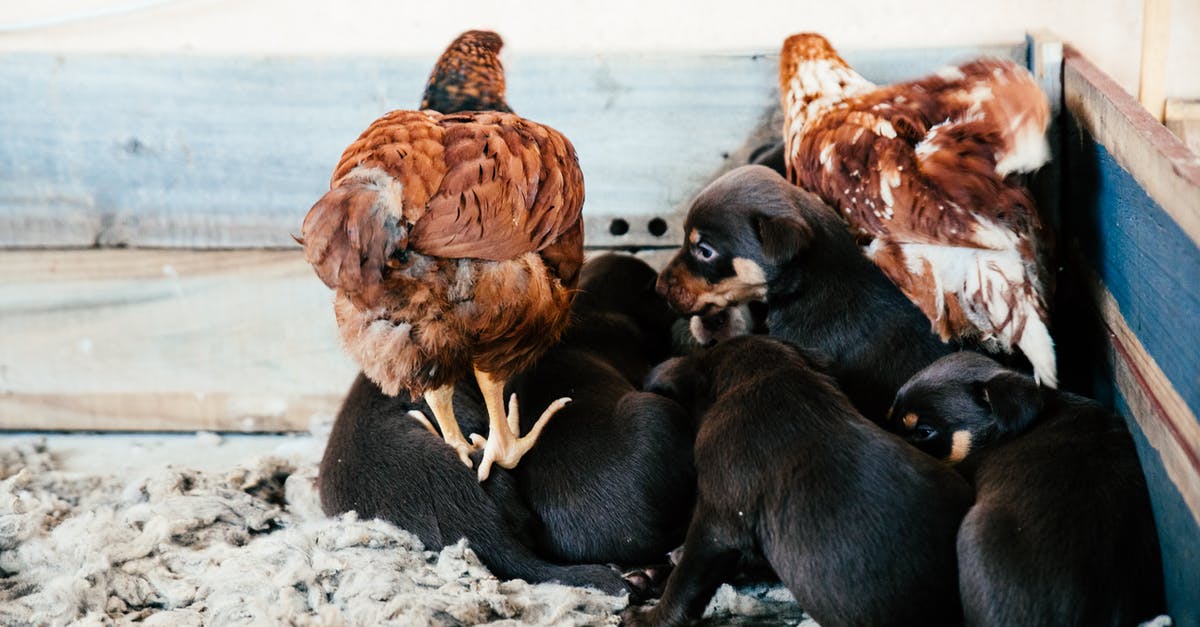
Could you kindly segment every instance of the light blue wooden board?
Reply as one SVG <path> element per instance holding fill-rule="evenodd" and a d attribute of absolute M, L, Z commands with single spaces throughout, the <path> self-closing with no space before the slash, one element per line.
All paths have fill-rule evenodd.
<path fill-rule="evenodd" d="M 327 188 L 328 177 L 343 148 L 384 111 L 415 106 L 434 58 L 301 58 L 0 54 L 0 247 L 148 246 L 213 248 L 288 247 L 307 209 Z M 562 130 L 576 145 L 586 177 L 588 244 L 594 246 L 677 246 L 682 208 L 705 183 L 741 161 L 756 141 L 775 132 L 777 55 L 626 55 L 506 57 L 510 102 L 521 114 Z M 847 59 L 871 79 L 883 83 L 919 76 L 952 61 L 989 53 L 1025 61 L 1025 44 L 998 47 L 846 52 Z M 631 231 L 621 238 L 608 235 L 607 224 L 615 216 L 628 217 Z M 653 217 L 663 217 L 672 228 L 660 237 L 650 235 L 644 226 Z"/>

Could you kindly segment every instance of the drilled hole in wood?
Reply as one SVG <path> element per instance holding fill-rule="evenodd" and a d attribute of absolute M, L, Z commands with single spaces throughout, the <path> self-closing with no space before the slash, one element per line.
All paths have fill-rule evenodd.
<path fill-rule="evenodd" d="M 617 236 L 625 235 L 629 230 L 629 225 L 627 221 L 620 218 L 618 218 L 611 221 L 609 229 L 610 234 Z"/>
<path fill-rule="evenodd" d="M 666 221 L 660 218 L 652 218 L 648 224 L 648 231 L 654 236 L 658 237 L 663 235 L 667 232 L 668 228 Z"/>

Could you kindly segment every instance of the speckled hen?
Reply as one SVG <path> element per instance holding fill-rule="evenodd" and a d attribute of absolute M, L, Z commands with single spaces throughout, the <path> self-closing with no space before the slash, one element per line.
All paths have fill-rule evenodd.
<path fill-rule="evenodd" d="M 878 88 L 853 70 L 820 34 L 797 34 L 786 39 L 781 52 L 780 85 L 785 115 L 784 152 L 789 179 L 834 206 L 867 248 L 867 254 L 929 318 L 942 339 L 974 339 L 995 350 L 1010 351 L 1017 346 L 1033 366 L 1038 381 L 1050 387 L 1056 386 L 1056 357 L 1048 328 L 1044 234 L 1032 197 L 1016 175 L 1037 169 L 1049 158 L 1045 132 L 1049 117 L 1048 102 L 1027 70 L 1008 60 L 988 59 L 972 61 L 913 81 Z"/>
<path fill-rule="evenodd" d="M 387 393 L 425 396 L 446 441 L 469 467 L 471 451 L 484 448 L 477 476 L 486 479 L 494 462 L 511 469 L 534 444 L 544 425 L 569 399 L 564 398 L 549 406 L 525 438 L 518 437 L 518 410 L 515 395 L 505 408 L 503 393 L 506 380 L 529 365 L 558 340 L 566 325 L 583 254 L 583 178 L 572 143 L 557 131 L 507 112 L 503 97 L 503 75 L 498 61 L 477 73 L 463 72 L 463 66 L 445 76 L 474 76 L 450 90 L 438 86 L 437 78 L 466 36 L 485 41 L 463 48 L 488 63 L 499 49 L 499 36 L 474 30 L 453 43 L 434 70 L 423 106 L 454 108 L 476 101 L 505 110 L 446 114 L 435 111 L 392 111 L 374 122 L 342 155 L 331 181 L 331 189 L 313 206 L 304 221 L 301 238 L 306 257 L 322 280 L 335 291 L 335 314 L 344 346 L 366 374 Z M 472 374 L 480 384 L 489 414 L 489 436 L 465 438 L 456 422 L 451 401 L 455 382 Z"/>

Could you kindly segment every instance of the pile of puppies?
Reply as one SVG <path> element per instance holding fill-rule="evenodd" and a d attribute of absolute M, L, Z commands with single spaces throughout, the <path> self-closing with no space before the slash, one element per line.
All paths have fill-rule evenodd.
<path fill-rule="evenodd" d="M 627 624 L 686 624 L 700 616 L 719 584 L 754 566 L 768 566 L 821 625 L 1125 625 L 1154 616 L 1164 608 L 1158 546 L 1144 479 L 1125 423 L 1090 400 L 1038 386 L 1030 376 L 938 340 L 924 315 L 864 256 L 837 215 L 823 203 L 763 166 L 745 166 L 720 177 L 696 198 L 685 222 L 685 245 L 659 275 L 637 258 L 607 254 L 586 263 L 570 329 L 560 344 L 509 385 L 537 414 L 562 393 L 574 398 L 547 427 L 522 464 L 480 483 L 425 419 L 423 401 L 387 396 L 360 375 L 339 414 L 319 472 L 322 505 L 331 514 L 351 510 L 392 521 L 433 548 L 466 537 L 483 562 L 500 577 L 591 586 L 613 593 L 631 592 L 635 601 L 662 594 L 652 609 L 630 608 L 623 617 Z M 735 337 L 672 358 L 673 311 L 727 314 L 730 307 L 751 301 L 766 303 L 760 334 Z M 488 418 L 477 388 L 464 381 L 453 399 L 463 431 L 480 430 Z M 605 563 L 635 568 L 623 575 Z"/>

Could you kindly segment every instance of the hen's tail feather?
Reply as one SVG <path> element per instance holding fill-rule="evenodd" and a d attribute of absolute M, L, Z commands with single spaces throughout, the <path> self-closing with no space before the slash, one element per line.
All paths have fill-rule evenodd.
<path fill-rule="evenodd" d="M 1035 379 L 1042 385 L 1049 388 L 1057 388 L 1056 359 L 1053 342 L 1048 329 L 1044 322 L 1038 316 L 1030 316 L 1026 326 L 1017 345 L 1033 367 Z"/>
<path fill-rule="evenodd" d="M 1013 62 L 985 59 L 961 65 L 961 70 L 967 77 L 965 87 L 969 86 L 971 97 L 978 97 L 977 105 L 982 118 L 987 119 L 999 133 L 996 155 L 996 171 L 1001 177 L 1013 173 L 1032 172 L 1045 164 L 1049 157 L 1049 146 L 1045 137 L 1050 115 L 1048 100 L 1032 75 L 1023 67 Z M 981 98 L 973 94 L 987 94 Z M 969 109 L 968 118 L 973 117 Z"/>
<path fill-rule="evenodd" d="M 328 287 L 344 292 L 357 307 L 364 310 L 373 307 L 384 291 L 385 269 L 389 258 L 406 244 L 406 231 L 399 224 L 388 204 L 390 199 L 369 182 L 351 180 L 327 192 L 310 210 L 303 223 L 301 239 L 306 259 Z"/>

